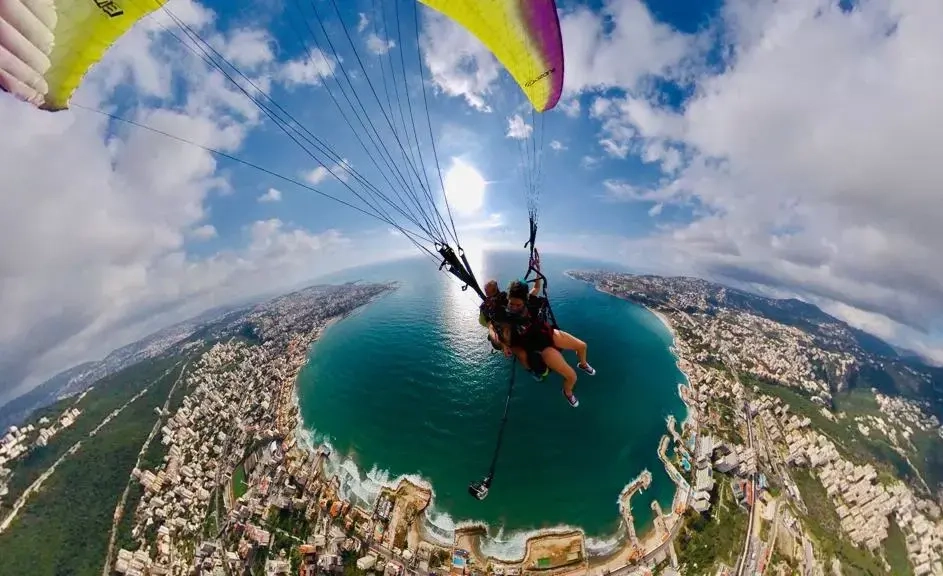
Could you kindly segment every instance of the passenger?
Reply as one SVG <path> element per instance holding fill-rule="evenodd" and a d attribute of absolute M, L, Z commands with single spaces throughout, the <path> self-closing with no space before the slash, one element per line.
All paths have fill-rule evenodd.
<path fill-rule="evenodd" d="M 590 375 L 595 375 L 595 371 L 587 360 L 587 346 L 585 342 L 559 329 L 555 329 L 541 317 L 541 311 L 547 304 L 547 299 L 539 295 L 542 285 L 542 279 L 538 278 L 533 288 L 528 292 L 525 282 L 514 280 L 507 289 L 508 337 L 512 349 L 523 349 L 525 357 L 537 353 L 546 365 L 563 377 L 563 394 L 571 406 L 576 407 L 580 404 L 573 391 L 578 376 L 562 355 L 561 350 L 570 350 L 576 352 L 580 369 Z"/>
<path fill-rule="evenodd" d="M 507 358 L 514 354 L 525 368 L 530 371 L 535 379 L 539 381 L 546 377 L 549 373 L 549 369 L 538 352 L 529 353 L 521 348 L 512 348 L 507 337 L 507 306 L 508 300 L 506 292 L 499 291 L 497 281 L 492 279 L 484 285 L 485 301 L 480 305 L 479 322 L 483 327 L 487 327 L 489 332 L 488 339 L 494 349 L 502 351 Z"/>
<path fill-rule="evenodd" d="M 499 335 L 501 328 L 506 322 L 506 314 L 507 296 L 506 292 L 499 291 L 497 281 L 492 279 L 487 282 L 484 287 L 485 299 L 479 307 L 479 323 L 489 331 L 489 340 L 495 350 L 502 350 L 504 347 L 501 342 Z"/>

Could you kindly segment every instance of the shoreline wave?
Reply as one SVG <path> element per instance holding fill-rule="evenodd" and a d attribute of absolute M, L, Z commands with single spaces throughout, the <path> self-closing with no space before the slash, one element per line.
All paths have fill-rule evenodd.
<path fill-rule="evenodd" d="M 536 537 L 577 531 L 583 534 L 587 555 L 591 557 L 602 557 L 612 554 L 627 542 L 627 533 L 622 523 L 613 534 L 602 536 L 588 536 L 581 527 L 568 524 L 562 524 L 539 528 L 507 530 L 503 525 L 494 526 L 484 520 L 468 519 L 455 520 L 449 512 L 435 508 L 436 494 L 433 484 L 419 474 L 403 474 L 395 475 L 374 465 L 364 473 L 362 468 L 348 455 L 339 453 L 332 445 L 330 437 L 306 426 L 299 413 L 296 435 L 300 444 L 314 452 L 321 446 L 327 448 L 328 454 L 325 459 L 325 474 L 331 476 L 336 475 L 340 485 L 339 492 L 340 496 L 366 509 L 372 509 L 383 488 L 395 490 L 401 481 L 407 481 L 431 492 L 430 502 L 424 513 L 422 532 L 424 539 L 442 546 L 450 547 L 455 543 L 456 534 L 464 530 L 479 529 L 485 532 L 479 543 L 480 552 L 497 560 L 510 563 L 521 561 L 524 557 L 528 540 Z M 613 501 L 618 508 L 618 496 Z M 647 530 L 638 531 L 643 537 Z"/>

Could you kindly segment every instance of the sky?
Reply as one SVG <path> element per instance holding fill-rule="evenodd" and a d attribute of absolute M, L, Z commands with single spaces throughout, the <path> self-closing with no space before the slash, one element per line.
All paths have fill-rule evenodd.
<path fill-rule="evenodd" d="M 943 244 L 943 164 L 934 150 L 943 126 L 938 103 L 943 81 L 943 3 L 896 0 L 648 0 L 606 0 L 584 3 L 557 0 L 565 59 L 564 93 L 555 109 L 535 116 L 518 86 L 482 43 L 454 22 L 409 0 L 237 0 L 172 0 L 117 41 L 80 84 L 69 109 L 51 114 L 0 92 L 0 404 L 78 362 L 91 359 L 208 308 L 284 290 L 339 269 L 421 254 L 393 224 L 412 226 L 397 214 L 387 223 L 319 195 L 314 189 L 359 206 L 353 192 L 386 185 L 384 164 L 407 175 L 411 166 L 392 139 L 388 117 L 408 123 L 410 106 L 432 199 L 473 260 L 489 248 L 521 250 L 528 232 L 526 178 L 539 165 L 539 243 L 545 254 L 561 253 L 614 262 L 636 272 L 700 276 L 777 297 L 798 297 L 897 345 L 943 363 L 943 267 L 936 249 Z M 242 92 L 275 102 L 328 148 L 320 162 Z M 186 32 L 203 40 L 239 72 L 209 66 Z M 382 131 L 388 158 L 372 149 L 368 130 Z M 359 127 L 344 98 L 372 119 Z M 200 145 L 251 162 L 267 173 L 210 152 Z M 111 119 L 100 111 L 133 120 L 165 135 Z M 527 141 L 540 150 L 533 158 L 521 152 Z M 449 201 L 444 211 L 439 172 Z"/>

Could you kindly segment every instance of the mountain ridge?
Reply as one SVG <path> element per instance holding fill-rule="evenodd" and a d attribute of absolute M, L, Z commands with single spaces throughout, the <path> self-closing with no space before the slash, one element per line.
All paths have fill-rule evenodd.
<path fill-rule="evenodd" d="M 749 311 L 784 324 L 803 329 L 822 328 L 826 325 L 834 325 L 848 332 L 847 336 L 863 350 L 878 356 L 897 360 L 903 358 L 896 348 L 876 335 L 850 325 L 845 321 L 829 314 L 814 304 L 793 297 L 787 298 L 774 298 L 700 278 L 686 276 L 633 275 L 624 273 L 623 276 L 644 279 L 660 279 L 670 281 L 675 284 L 681 283 L 706 291 L 710 290 L 706 302 L 714 306 L 726 304 L 743 311 Z M 928 364 L 927 359 L 919 357 L 923 363 Z"/>
<path fill-rule="evenodd" d="M 857 328 L 823 311 L 815 305 L 795 298 L 777 299 L 699 278 L 684 276 L 637 275 L 600 270 L 585 271 L 571 270 L 566 273 L 576 279 L 589 282 L 609 292 L 654 308 L 674 309 L 685 313 L 716 315 L 728 312 L 747 313 L 805 332 L 822 350 L 850 354 L 857 362 L 848 369 L 833 370 L 827 379 L 833 392 L 855 388 L 873 388 L 883 393 L 927 402 L 938 416 L 943 418 L 943 369 L 924 360 L 902 355 L 892 346 L 879 337 Z"/>
<path fill-rule="evenodd" d="M 181 350 L 201 340 L 210 340 L 233 336 L 239 336 L 251 339 L 257 337 L 256 330 L 247 326 L 250 321 L 264 312 L 274 310 L 283 302 L 299 297 L 312 298 L 332 290 L 342 289 L 349 283 L 334 285 L 320 283 L 272 296 L 263 300 L 257 299 L 211 308 L 189 319 L 170 325 L 134 342 L 115 349 L 99 361 L 84 362 L 62 371 L 26 393 L 0 406 L 0 431 L 24 421 L 34 412 L 57 401 L 80 393 L 99 380 L 141 361 Z"/>

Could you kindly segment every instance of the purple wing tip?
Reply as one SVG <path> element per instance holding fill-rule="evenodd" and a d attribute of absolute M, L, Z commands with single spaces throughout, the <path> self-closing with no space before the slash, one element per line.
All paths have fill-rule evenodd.
<path fill-rule="evenodd" d="M 549 110 L 556 106 L 562 93 L 564 74 L 564 59 L 561 30 L 555 0 L 532 0 L 529 4 L 529 21 L 532 31 L 539 40 L 540 51 L 548 70 L 551 70 L 550 76 L 551 88 L 548 99 L 541 112 Z"/>
<path fill-rule="evenodd" d="M 563 64 L 561 58 L 560 73 L 553 75 L 551 91 L 547 102 L 542 112 L 553 109 L 558 103 L 562 95 L 563 77 L 562 68 Z"/>

